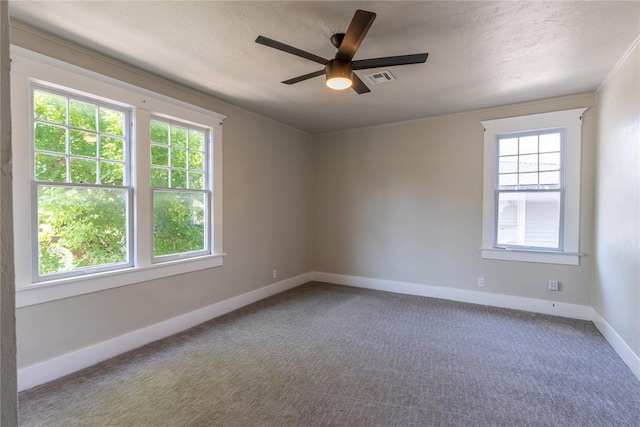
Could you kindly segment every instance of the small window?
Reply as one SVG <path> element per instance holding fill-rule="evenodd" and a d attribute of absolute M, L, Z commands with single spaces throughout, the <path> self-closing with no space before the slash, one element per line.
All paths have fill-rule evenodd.
<path fill-rule="evenodd" d="M 563 241 L 562 236 L 563 182 L 563 164 L 562 160 L 564 141 L 564 129 L 555 129 L 536 132 L 497 135 L 497 164 L 495 198 L 497 205 L 496 210 L 495 247 L 506 247 L 528 249 L 562 250 Z"/>
<path fill-rule="evenodd" d="M 585 108 L 564 111 L 485 121 L 484 152 L 483 227 L 482 258 L 579 265 L 579 218 L 581 121 Z"/>

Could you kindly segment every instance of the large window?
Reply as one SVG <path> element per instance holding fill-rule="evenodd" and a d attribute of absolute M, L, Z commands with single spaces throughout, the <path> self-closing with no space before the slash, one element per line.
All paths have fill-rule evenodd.
<path fill-rule="evenodd" d="M 486 121 L 482 123 L 485 128 L 484 149 L 483 235 L 482 254 L 483 258 L 578 265 L 579 261 L 579 215 L 581 120 L 584 109 L 564 111 Z"/>
<path fill-rule="evenodd" d="M 68 276 L 85 272 L 130 266 L 129 242 L 131 188 L 129 184 L 128 138 L 129 110 L 90 99 L 82 98 L 39 86 L 32 86 L 32 102 L 33 196 L 36 208 L 32 228 L 37 237 L 33 242 L 35 275 L 34 280 Z"/>
<path fill-rule="evenodd" d="M 22 306 L 222 265 L 221 152 L 221 116 L 212 112 L 18 49 L 12 49 L 12 92 L 14 199 L 17 306 Z"/>

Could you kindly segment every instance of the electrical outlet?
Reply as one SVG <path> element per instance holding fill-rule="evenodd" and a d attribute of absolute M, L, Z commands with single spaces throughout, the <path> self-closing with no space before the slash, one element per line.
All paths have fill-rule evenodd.
<path fill-rule="evenodd" d="M 278 274 L 277 270 L 273 270 L 272 275 L 273 279 L 276 279 Z"/>
<path fill-rule="evenodd" d="M 484 278 L 480 277 L 477 280 L 477 285 L 481 287 L 485 286 L 484 285 Z"/>
<path fill-rule="evenodd" d="M 549 280 L 548 283 L 548 289 L 551 291 L 559 291 L 559 282 L 556 280 Z"/>

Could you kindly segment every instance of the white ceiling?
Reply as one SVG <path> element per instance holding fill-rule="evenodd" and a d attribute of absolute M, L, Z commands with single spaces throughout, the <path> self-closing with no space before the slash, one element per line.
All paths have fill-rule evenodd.
<path fill-rule="evenodd" d="M 595 90 L 640 33 L 640 1 L 573 2 L 563 1 L 509 2 L 300 1 L 221 2 L 217 1 L 16 1 L 10 3 L 12 19 L 39 28 L 147 70 L 211 94 L 224 100 L 311 133 L 319 133 L 444 114 Z M 326 58 L 332 58 L 336 51 L 328 39 L 334 32 L 345 32 L 357 8 L 377 13 L 377 17 L 354 59 L 429 52 L 426 64 L 390 67 L 396 81 L 370 87 L 372 93 L 357 95 L 354 91 L 334 92 L 324 86 L 324 77 L 318 77 L 290 86 L 280 84 L 282 80 L 321 69 L 319 64 L 257 44 L 254 39 L 260 34 Z M 372 71 L 357 71 L 361 78 Z"/>

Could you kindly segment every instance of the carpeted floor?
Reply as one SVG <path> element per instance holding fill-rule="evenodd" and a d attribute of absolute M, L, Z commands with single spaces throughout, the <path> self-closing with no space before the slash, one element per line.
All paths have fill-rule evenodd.
<path fill-rule="evenodd" d="M 529 426 L 640 426 L 640 383 L 590 322 L 420 297 L 402 295 L 317 283 L 310 283 L 206 323 L 185 332 L 151 344 L 40 387 L 19 394 L 21 426 Z"/>

